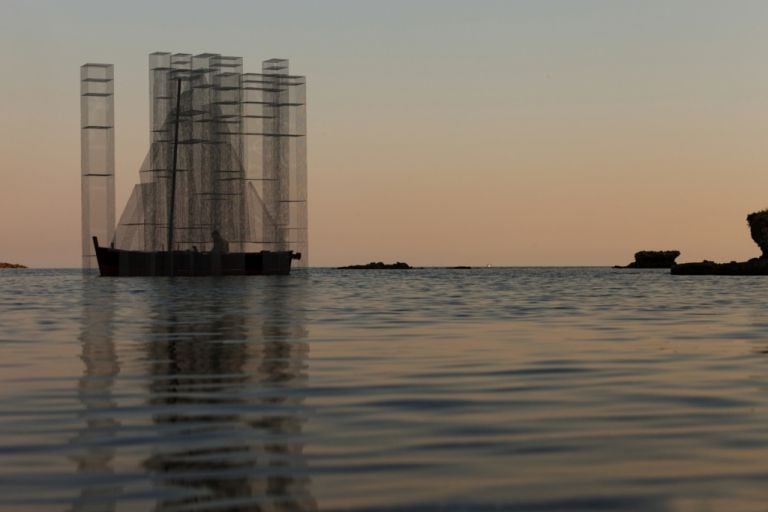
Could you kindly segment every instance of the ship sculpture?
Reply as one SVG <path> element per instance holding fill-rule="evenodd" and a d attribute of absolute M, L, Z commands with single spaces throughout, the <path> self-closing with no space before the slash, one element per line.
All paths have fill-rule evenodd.
<path fill-rule="evenodd" d="M 114 210 L 114 148 L 112 104 L 112 66 L 88 63 L 81 70 L 83 130 L 83 206 L 84 268 L 96 262 L 102 276 L 137 276 L 160 275 L 182 276 L 288 274 L 294 261 L 307 265 L 307 218 L 305 78 L 288 74 L 288 61 L 281 59 L 264 60 L 261 73 L 242 73 L 242 58 L 208 54 L 202 55 L 156 53 L 150 54 L 150 147 L 140 171 L 140 183 L 135 186 L 116 227 L 110 232 L 110 199 Z"/>

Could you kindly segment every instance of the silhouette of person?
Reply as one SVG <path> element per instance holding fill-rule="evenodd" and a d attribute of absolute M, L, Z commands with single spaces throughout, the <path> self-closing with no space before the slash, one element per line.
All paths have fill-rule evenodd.
<path fill-rule="evenodd" d="M 219 230 L 215 230 L 211 233 L 213 240 L 213 247 L 211 253 L 211 271 L 212 275 L 221 275 L 223 271 L 225 260 L 224 255 L 228 253 L 229 249 L 229 245 L 228 241 L 224 239 L 218 231 Z"/>
<path fill-rule="evenodd" d="M 225 254 L 229 252 L 229 244 L 227 240 L 222 237 L 218 230 L 214 230 L 212 233 L 213 243 L 213 252 L 220 254 Z"/>

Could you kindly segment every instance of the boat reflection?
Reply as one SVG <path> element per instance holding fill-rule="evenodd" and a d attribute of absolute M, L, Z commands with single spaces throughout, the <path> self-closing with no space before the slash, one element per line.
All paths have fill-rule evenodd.
<path fill-rule="evenodd" d="M 149 360 L 149 402 L 153 410 L 153 420 L 159 441 L 143 464 L 162 499 L 157 501 L 155 510 L 185 510 L 190 509 L 290 511 L 318 510 L 310 491 L 310 482 L 303 453 L 302 428 L 304 421 L 302 390 L 306 384 L 307 335 L 302 315 L 302 286 L 281 278 L 262 278 L 258 287 L 240 282 L 233 278 L 218 296 L 211 298 L 211 281 L 185 284 L 186 290 L 167 288 L 159 290 L 145 350 Z M 181 300 L 178 293 L 186 293 L 186 298 Z"/>
<path fill-rule="evenodd" d="M 71 511 L 81 511 L 105 512 L 114 510 L 121 489 L 114 478 L 115 439 L 119 436 L 120 422 L 108 412 L 115 410 L 114 385 L 120 371 L 120 366 L 115 347 L 113 334 L 114 308 L 114 283 L 106 280 L 98 280 L 92 275 L 84 275 L 81 301 L 82 313 L 79 338 L 80 346 L 80 358 L 83 364 L 83 372 L 78 380 L 77 397 L 81 407 L 80 415 L 82 427 L 70 443 L 79 449 L 70 458 L 76 463 L 76 471 L 83 481 L 78 497 L 73 500 Z"/>

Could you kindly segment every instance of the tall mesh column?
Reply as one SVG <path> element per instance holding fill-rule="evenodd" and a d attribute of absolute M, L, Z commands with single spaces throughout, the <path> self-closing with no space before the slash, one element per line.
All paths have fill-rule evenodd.
<path fill-rule="evenodd" d="M 307 161 L 306 138 L 306 105 L 305 78 L 301 76 L 292 76 L 287 79 L 288 95 L 288 104 L 285 108 L 289 109 L 288 124 L 288 133 L 286 139 L 288 147 L 288 195 L 289 225 L 287 231 L 287 239 L 289 243 L 289 249 L 302 254 L 302 258 L 294 266 L 305 267 L 309 265 L 308 214 Z"/>
<path fill-rule="evenodd" d="M 171 79 L 171 53 L 156 52 L 149 55 L 150 113 L 150 151 L 141 172 L 141 184 L 153 184 L 142 188 L 143 218 L 144 241 L 142 249 L 148 251 L 158 251 L 166 249 L 167 236 L 168 202 L 170 170 L 172 166 L 172 154 L 173 128 L 168 122 L 175 100 L 175 89 Z"/>
<path fill-rule="evenodd" d="M 241 117 L 241 91 L 242 57 L 217 56 L 212 60 L 217 71 L 213 77 L 213 96 L 214 122 L 213 127 L 218 158 L 213 163 L 213 194 L 212 198 L 215 209 L 214 223 L 216 228 L 229 243 L 231 251 L 242 252 L 247 241 L 245 230 L 245 207 Z"/>
<path fill-rule="evenodd" d="M 191 220 L 189 216 L 189 205 L 186 199 L 189 195 L 189 172 L 195 149 L 200 143 L 194 139 L 192 127 L 193 119 L 190 115 L 193 109 L 192 105 L 191 80 L 192 55 L 185 53 L 175 53 L 171 56 L 170 65 L 171 69 L 168 73 L 166 94 L 170 98 L 168 115 L 165 125 L 167 142 L 163 143 L 168 157 L 164 172 L 156 176 L 166 182 L 166 194 L 165 199 L 167 217 L 162 220 L 158 219 L 158 223 L 165 223 L 162 246 L 169 250 L 167 243 L 171 229 L 173 233 L 173 250 L 188 249 L 187 237 Z M 175 151 L 174 143 L 177 115 L 179 122 L 179 146 Z M 178 85 L 181 81 L 179 112 L 176 112 Z M 173 162 L 174 151 L 177 155 L 177 165 L 174 179 Z M 170 225 L 171 202 L 173 200 L 173 218 Z M 175 192 L 172 184 L 175 179 Z"/>
<path fill-rule="evenodd" d="M 112 243 L 115 228 L 114 139 L 114 79 L 113 64 L 86 64 L 81 67 L 81 172 L 82 194 L 82 265 L 84 269 L 96 268 L 97 264 L 92 238 L 96 236 L 102 246 Z"/>
<path fill-rule="evenodd" d="M 271 59 L 263 62 L 262 71 L 266 83 L 264 108 L 265 114 L 264 126 L 263 173 L 265 181 L 263 190 L 265 207 L 274 221 L 274 225 L 265 225 L 264 237 L 272 236 L 274 243 L 271 250 L 291 250 L 302 253 L 301 266 L 308 266 L 308 227 L 307 194 L 305 77 L 289 75 L 289 62 L 284 59 Z"/>
<path fill-rule="evenodd" d="M 250 210 L 246 219 L 246 231 L 248 238 L 245 247 L 246 251 L 257 252 L 268 248 L 268 244 L 272 242 L 271 230 L 265 227 L 272 221 L 263 203 L 265 181 L 264 170 L 263 146 L 265 118 L 265 96 L 268 86 L 262 74 L 250 73 L 241 74 L 241 112 L 243 184 L 243 188 Z"/>

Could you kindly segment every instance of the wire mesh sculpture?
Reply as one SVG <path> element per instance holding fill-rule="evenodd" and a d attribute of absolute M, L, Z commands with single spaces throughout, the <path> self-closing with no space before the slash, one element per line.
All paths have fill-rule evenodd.
<path fill-rule="evenodd" d="M 114 142 L 114 72 L 112 64 L 100 64 L 91 63 L 81 66 L 81 154 L 82 218 L 82 265 L 84 269 L 92 269 L 96 267 L 96 257 L 91 239 L 95 236 L 103 240 L 112 240 L 115 227 L 115 184 L 114 177 L 115 165 Z"/>
<path fill-rule="evenodd" d="M 136 186 L 117 227 L 115 247 L 133 250 L 154 251 L 167 249 L 170 187 L 173 165 L 175 118 L 174 105 L 177 80 L 181 83 L 177 180 L 173 215 L 174 250 L 210 251 L 213 247 L 212 233 L 218 232 L 234 252 L 277 251 L 291 250 L 301 253 L 303 265 L 307 263 L 307 196 L 305 79 L 288 74 L 288 61 L 280 59 L 265 60 L 260 74 L 242 72 L 242 58 L 208 54 L 199 55 L 154 53 L 150 55 L 151 127 L 151 145 L 141 170 L 141 184 Z"/>
<path fill-rule="evenodd" d="M 242 73 L 242 58 L 208 54 L 193 55 L 156 52 L 149 55 L 150 91 L 150 148 L 140 170 L 140 183 L 135 186 L 117 226 L 112 244 L 117 249 L 142 252 L 183 251 L 202 253 L 220 251 L 225 242 L 227 252 L 243 254 L 265 251 L 291 251 L 302 254 L 300 265 L 308 265 L 305 78 L 288 74 L 288 60 L 272 59 L 263 62 L 261 73 Z"/>

